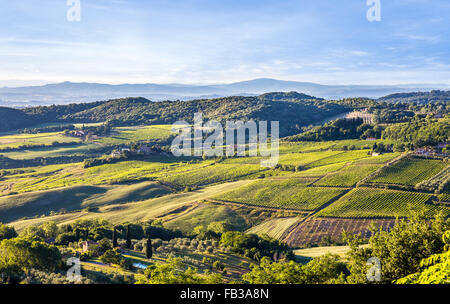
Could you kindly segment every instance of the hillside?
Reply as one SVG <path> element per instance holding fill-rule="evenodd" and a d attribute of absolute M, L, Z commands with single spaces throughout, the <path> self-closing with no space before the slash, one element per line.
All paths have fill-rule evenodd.
<path fill-rule="evenodd" d="M 442 102 L 446 102 L 450 101 L 450 91 L 433 90 L 429 92 L 420 92 L 402 93 L 398 93 L 385 96 L 378 99 L 380 101 L 390 102 L 415 103 L 419 103 L 426 104 L 424 103 Z"/>
<path fill-rule="evenodd" d="M 36 122 L 34 118 L 20 110 L 9 108 L 4 107 L 0 107 L 0 132 L 9 131 L 28 126 Z"/>
<path fill-rule="evenodd" d="M 191 122 L 195 113 L 202 112 L 205 120 L 216 120 L 220 121 L 231 120 L 255 120 L 280 121 L 280 135 L 284 136 L 298 133 L 300 127 L 309 125 L 350 110 L 347 106 L 326 102 L 311 96 L 294 92 L 288 93 L 270 93 L 255 97 L 247 97 L 237 96 L 222 98 L 185 101 L 175 101 L 153 102 L 144 98 L 127 98 L 84 104 L 75 104 L 60 106 L 38 107 L 23 109 L 25 113 L 30 115 L 41 123 L 48 122 L 99 122 L 112 121 L 114 125 L 171 124 L 180 120 Z"/>

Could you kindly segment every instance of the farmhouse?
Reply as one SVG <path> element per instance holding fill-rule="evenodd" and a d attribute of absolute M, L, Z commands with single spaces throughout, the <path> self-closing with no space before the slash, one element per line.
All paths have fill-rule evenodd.
<path fill-rule="evenodd" d="M 151 154 L 156 154 L 156 151 L 155 151 L 150 147 L 146 145 L 142 145 L 137 151 L 138 154 L 150 155 Z"/>
<path fill-rule="evenodd" d="M 433 149 L 426 147 L 422 148 L 419 148 L 415 150 L 415 153 L 419 155 L 429 156 L 435 154 L 435 151 Z"/>
<path fill-rule="evenodd" d="M 111 157 L 119 157 L 123 154 L 119 151 L 114 151 L 111 153 Z"/>
<path fill-rule="evenodd" d="M 82 251 L 83 253 L 89 251 L 89 249 L 93 246 L 99 245 L 98 244 L 98 243 L 91 241 L 84 241 L 86 242 L 82 242 Z"/>

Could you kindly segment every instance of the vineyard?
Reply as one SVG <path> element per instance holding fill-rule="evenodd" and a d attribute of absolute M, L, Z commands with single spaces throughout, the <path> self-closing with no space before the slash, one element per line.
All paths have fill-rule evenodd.
<path fill-rule="evenodd" d="M 422 189 L 428 191 L 440 193 L 443 192 L 450 182 L 450 165 L 443 170 L 431 178 L 420 183 L 417 186 L 418 189 Z"/>
<path fill-rule="evenodd" d="M 345 190 L 340 188 L 318 187 L 305 187 L 310 181 L 306 179 L 290 179 L 288 180 L 263 180 L 255 182 L 233 191 L 214 197 L 214 199 L 224 201 L 240 203 L 254 206 L 301 210 L 310 211 L 317 209 L 342 193 Z"/>
<path fill-rule="evenodd" d="M 368 182 L 370 183 L 393 184 L 398 184 L 410 186 L 414 186 L 419 183 L 432 177 L 445 168 L 446 164 L 442 160 L 424 159 L 412 157 L 408 157 L 401 160 L 394 165 L 385 167 L 380 173 Z"/>
<path fill-rule="evenodd" d="M 391 190 L 363 188 L 358 188 L 353 190 L 328 207 L 320 211 L 317 215 L 321 217 L 363 218 L 382 218 L 405 217 L 409 215 L 410 209 L 422 211 L 428 216 L 434 216 L 440 211 L 446 216 L 450 215 L 450 208 L 436 205 L 430 203 L 431 198 L 431 194 Z"/>
<path fill-rule="evenodd" d="M 352 165 L 336 173 L 327 176 L 318 181 L 315 185 L 320 186 L 354 186 L 359 181 L 363 178 L 376 170 L 382 166 L 380 165 L 360 165 L 358 166 Z"/>

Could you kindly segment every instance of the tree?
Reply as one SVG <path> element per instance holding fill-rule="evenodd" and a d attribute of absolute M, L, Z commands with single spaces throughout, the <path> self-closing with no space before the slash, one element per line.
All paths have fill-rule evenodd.
<path fill-rule="evenodd" d="M 153 254 L 152 249 L 152 242 L 150 236 L 149 236 L 146 242 L 145 252 L 147 259 L 150 259 L 151 258 Z"/>
<path fill-rule="evenodd" d="M 117 249 L 109 249 L 100 257 L 101 261 L 105 264 L 120 264 L 122 257 L 120 253 Z"/>
<path fill-rule="evenodd" d="M 272 263 L 268 257 L 263 257 L 259 265 L 253 266 L 252 271 L 243 276 L 244 280 L 252 284 L 321 284 L 333 282 L 345 276 L 348 272 L 344 263 L 339 261 L 339 256 L 328 254 L 314 259 L 306 265 L 302 265 L 293 261 L 274 262 Z"/>
<path fill-rule="evenodd" d="M 0 241 L 4 239 L 9 239 L 17 237 L 17 234 L 14 228 L 3 224 L 0 221 Z"/>
<path fill-rule="evenodd" d="M 126 248 L 129 249 L 131 248 L 131 238 L 130 225 L 127 225 L 126 238 Z"/>
<path fill-rule="evenodd" d="M 14 238 L 12 239 L 6 239 L 0 242 L 0 274 L 5 274 L 8 278 L 17 277 L 22 273 L 31 269 L 35 269 L 44 271 L 53 272 L 57 270 L 62 264 L 61 254 L 56 246 L 50 245 L 44 242 L 21 238 Z"/>
<path fill-rule="evenodd" d="M 344 235 L 350 248 L 348 266 L 351 274 L 347 279 L 349 283 L 367 283 L 366 275 L 368 270 L 367 260 L 372 257 L 376 257 L 381 261 L 382 271 L 381 282 L 389 283 L 404 277 L 412 273 L 418 272 L 421 268 L 420 264 L 423 259 L 435 254 L 441 253 L 444 246 L 441 236 L 448 228 L 450 223 L 441 215 L 430 221 L 427 217 L 419 213 L 411 215 L 409 219 L 397 220 L 395 225 L 390 232 L 373 229 L 373 234 L 369 241 L 369 247 L 360 247 L 361 239 L 357 236 L 349 234 Z"/>
<path fill-rule="evenodd" d="M 446 231 L 442 237 L 442 241 L 446 244 L 444 248 L 444 253 L 436 254 L 422 260 L 420 265 L 423 269 L 419 272 L 412 274 L 398 280 L 394 281 L 394 283 L 399 284 L 448 284 L 450 281 L 450 231 Z"/>
<path fill-rule="evenodd" d="M 112 247 L 115 248 L 117 247 L 117 236 L 116 227 L 113 227 L 112 243 Z"/>
<path fill-rule="evenodd" d="M 223 279 L 221 275 L 217 274 L 206 273 L 202 275 L 198 274 L 197 268 L 190 268 L 184 269 L 181 258 L 168 258 L 165 264 L 159 263 L 148 266 L 144 272 L 144 275 L 138 280 L 137 284 L 216 284 L 223 283 Z"/>
<path fill-rule="evenodd" d="M 85 230 L 85 241 L 88 241 L 89 235 L 89 228 L 88 226 Z"/>

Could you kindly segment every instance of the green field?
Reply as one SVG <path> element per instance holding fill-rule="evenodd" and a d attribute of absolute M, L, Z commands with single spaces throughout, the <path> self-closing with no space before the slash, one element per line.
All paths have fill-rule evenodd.
<path fill-rule="evenodd" d="M 319 212 L 317 215 L 323 217 L 361 218 L 381 218 L 404 217 L 409 216 L 409 208 L 419 211 L 423 211 L 429 216 L 433 216 L 438 212 L 442 211 L 446 217 L 450 214 L 450 208 L 430 204 L 431 194 L 392 190 L 364 188 L 358 188 L 353 190 L 329 206 Z"/>
<path fill-rule="evenodd" d="M 335 188 L 309 187 L 305 186 L 312 181 L 306 179 L 268 180 L 259 181 L 222 195 L 213 198 L 223 201 L 233 202 L 261 207 L 265 207 L 311 211 L 317 209 L 343 192 L 343 189 Z"/>
<path fill-rule="evenodd" d="M 112 145 L 127 144 L 135 142 L 144 141 L 149 141 L 166 140 L 175 134 L 171 134 L 171 125 L 155 125 L 153 126 L 125 127 L 120 127 L 114 128 L 113 135 L 99 139 L 95 141 L 104 145 Z"/>
<path fill-rule="evenodd" d="M 369 181 L 371 183 L 398 184 L 410 186 L 414 186 L 422 181 L 429 179 L 438 173 L 446 167 L 446 165 L 442 160 L 426 159 L 406 157 L 397 163 L 391 166 L 384 168 L 379 174 Z"/>
<path fill-rule="evenodd" d="M 246 227 L 246 223 L 245 219 L 230 208 L 226 206 L 214 205 L 203 205 L 197 207 L 190 212 L 177 217 L 164 223 L 164 226 L 171 229 L 178 230 L 188 233 L 192 232 L 196 226 L 202 226 L 206 229 L 211 222 L 215 222 L 228 221 L 232 225 L 234 230 L 244 230 Z"/>
<path fill-rule="evenodd" d="M 278 218 L 270 219 L 260 224 L 253 227 L 246 232 L 248 233 L 252 233 L 260 235 L 267 235 L 273 238 L 280 239 L 287 229 L 288 229 L 297 222 L 298 222 L 299 218 L 297 217 L 291 217 L 287 218 Z"/>
<path fill-rule="evenodd" d="M 49 133 L 29 134 L 15 134 L 3 136 L 0 136 L 0 150 L 7 149 L 15 148 L 26 145 L 28 146 L 45 145 L 49 146 L 55 142 L 63 143 L 76 142 L 82 142 L 79 138 L 68 137 L 63 135 L 62 132 L 53 132 Z"/>
<path fill-rule="evenodd" d="M 371 173 L 377 170 L 382 165 L 351 165 L 333 174 L 328 175 L 323 178 L 314 184 L 320 186 L 354 186 L 359 181 Z"/>

